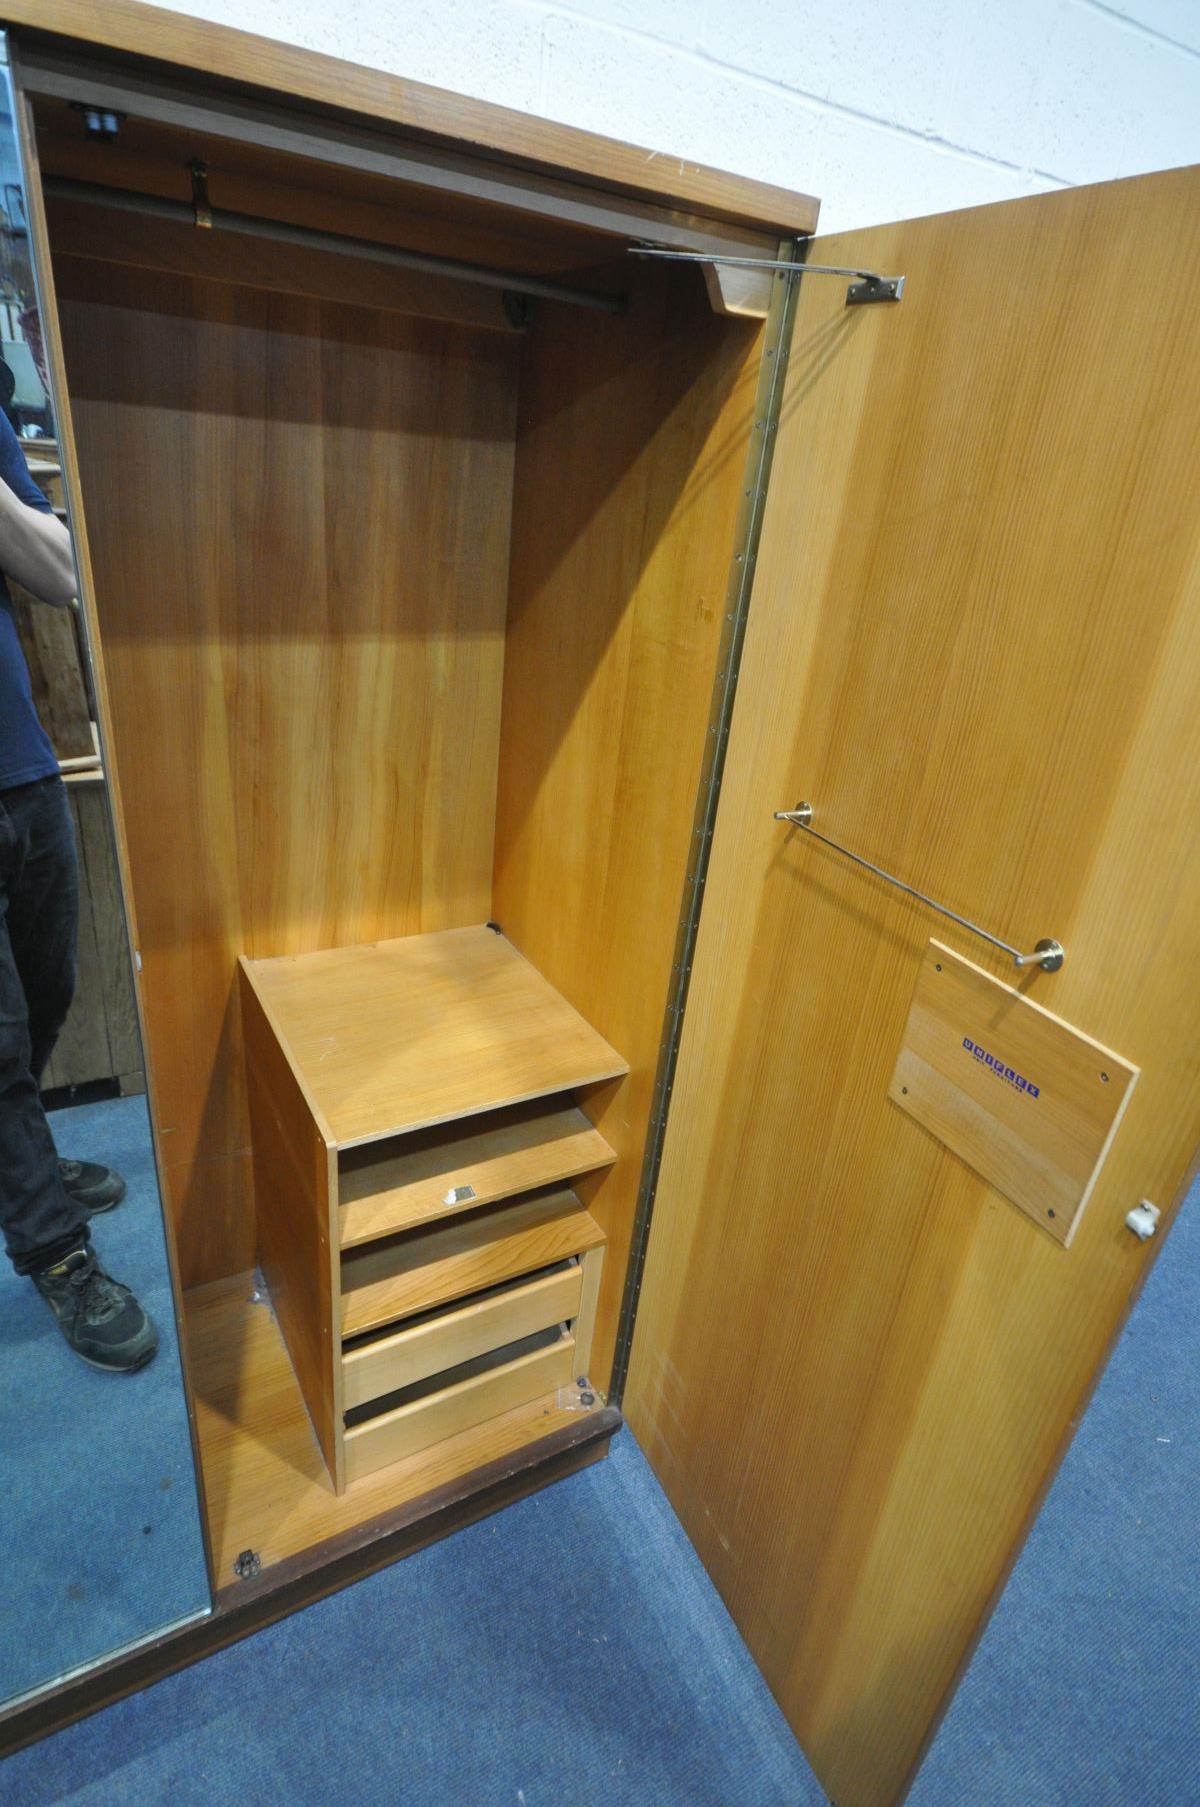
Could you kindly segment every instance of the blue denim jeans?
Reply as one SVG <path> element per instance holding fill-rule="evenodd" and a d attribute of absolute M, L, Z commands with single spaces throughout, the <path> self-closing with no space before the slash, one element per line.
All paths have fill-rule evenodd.
<path fill-rule="evenodd" d="M 67 1194 L 60 1180 L 57 1152 L 40 1098 L 39 1082 L 70 1005 L 74 989 L 78 908 L 78 871 L 72 823 L 63 780 L 56 776 L 0 791 L 0 1221 L 8 1254 L 19 1274 L 39 1272 L 88 1239 L 88 1215 Z"/>

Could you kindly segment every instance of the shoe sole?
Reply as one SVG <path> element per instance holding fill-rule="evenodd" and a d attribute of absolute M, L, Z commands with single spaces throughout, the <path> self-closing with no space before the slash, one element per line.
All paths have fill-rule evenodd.
<path fill-rule="evenodd" d="M 99 1361 L 83 1354 L 77 1349 L 70 1350 L 76 1357 L 99 1371 L 112 1374 L 127 1374 L 139 1371 L 149 1364 L 157 1352 L 158 1348 L 157 1343 L 136 1360 L 120 1367 Z"/>
<path fill-rule="evenodd" d="M 104 1214 L 114 1209 L 125 1199 L 127 1188 L 123 1183 L 120 1192 L 113 1198 L 92 1204 L 84 1194 L 68 1192 L 68 1196 L 92 1217 Z"/>

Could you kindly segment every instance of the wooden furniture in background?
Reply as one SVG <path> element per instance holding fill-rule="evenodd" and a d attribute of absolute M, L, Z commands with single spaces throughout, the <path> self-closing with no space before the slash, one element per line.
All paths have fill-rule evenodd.
<path fill-rule="evenodd" d="M 29 671 L 34 703 L 68 783 L 79 868 L 79 910 L 76 981 L 73 1002 L 41 1081 L 45 1093 L 69 1093 L 76 1087 L 113 1082 L 121 1095 L 144 1091 L 145 1084 L 126 929 L 91 692 L 81 642 L 78 610 L 44 605 L 8 579 L 14 618 Z M 48 498 L 61 510 L 61 471 L 55 442 L 38 439 L 22 442 L 30 472 Z"/>
<path fill-rule="evenodd" d="M 41 1082 L 46 1093 L 111 1080 L 121 1096 L 144 1092 L 145 1080 L 126 929 L 113 846 L 110 809 L 102 770 L 67 775 L 68 799 L 74 825 L 79 869 L 80 899 L 75 997 Z"/>
<path fill-rule="evenodd" d="M 482 926 L 332 951 L 241 963 L 261 1262 L 284 1338 L 335 1488 L 586 1375 L 604 1234 L 565 1181 L 590 1160 L 603 1171 L 615 1158 L 571 1096 L 627 1073 L 626 1063 L 498 932 Z M 489 1203 L 475 1196 L 482 1142 L 492 1165 L 509 1169 Z M 438 1126 L 439 1195 L 429 1195 L 429 1129 Z M 341 1203 L 341 1162 L 351 1174 L 348 1203 Z M 511 1156 L 514 1122 L 520 1129 L 519 1168 Z M 541 1115 L 520 1108 L 540 1100 Z"/>

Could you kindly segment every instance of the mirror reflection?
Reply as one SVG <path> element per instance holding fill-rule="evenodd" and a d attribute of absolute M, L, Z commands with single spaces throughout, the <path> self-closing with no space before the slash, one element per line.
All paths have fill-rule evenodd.
<path fill-rule="evenodd" d="M 8 1260 L 0 1277 L 0 1472 L 4 1505 L 0 1703 L 24 1694 L 208 1608 L 209 1599 L 188 1420 L 106 781 L 77 590 L 11 97 L 6 85 L 0 104 L 0 1220 Z"/>

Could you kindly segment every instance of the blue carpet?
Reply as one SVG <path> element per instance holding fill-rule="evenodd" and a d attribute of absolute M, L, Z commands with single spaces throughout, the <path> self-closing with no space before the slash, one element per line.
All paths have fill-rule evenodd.
<path fill-rule="evenodd" d="M 84 1364 L 68 1349 L 38 1293 L 0 1257 L 0 1496 L 3 1516 L 2 1625 L 0 1640 L 0 1700 L 9 1697 L 192 1614 L 209 1603 L 186 1417 L 145 1099 L 134 1096 L 52 1113 L 51 1126 L 62 1155 L 105 1162 L 124 1174 L 129 1192 L 119 1208 L 95 1220 L 92 1235 L 103 1265 L 136 1292 L 159 1326 L 160 1350 L 149 1367 L 132 1376 L 105 1374 Z"/>
<path fill-rule="evenodd" d="M 341 1801 L 370 1807 L 820 1807 L 822 1797 L 772 1699 L 628 1432 L 615 1439 L 609 1459 L 82 1723 L 0 1765 L 0 1793 L 8 1807 L 110 1807 L 118 1801 L 177 1807 L 263 1807 Z"/>
<path fill-rule="evenodd" d="M 1199 1807 L 1200 1795 L 1200 1183 L 1185 1202 L 908 1801 L 910 1807 Z"/>
<path fill-rule="evenodd" d="M 351 1801 L 359 1807 L 821 1807 L 822 1795 L 628 1432 L 620 1435 L 610 1459 L 0 1765 L 0 1794 L 8 1807 L 109 1807 L 112 1802 L 230 1807 Z M 911 1798 L 918 1807 L 1198 1807 L 1196 1501 L 1200 1494 L 1200 1434 L 1195 1378 L 1200 1362 L 1200 1200 L 1194 1198 L 1172 1235 Z"/>

